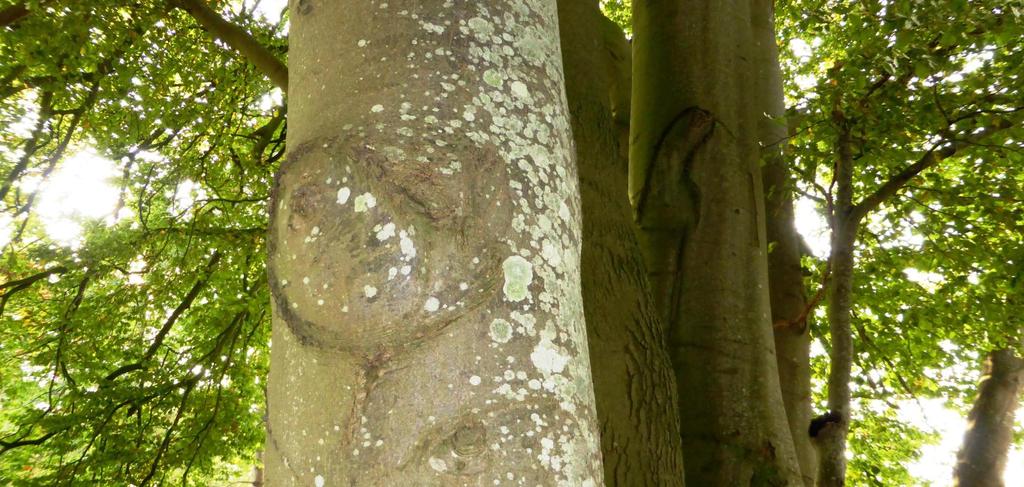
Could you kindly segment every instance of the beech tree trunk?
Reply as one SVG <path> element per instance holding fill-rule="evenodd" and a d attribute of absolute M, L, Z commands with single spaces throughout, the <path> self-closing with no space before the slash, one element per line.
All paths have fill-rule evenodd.
<path fill-rule="evenodd" d="M 766 43 L 755 35 L 771 17 L 772 1 L 688 0 L 670 2 L 639 0 L 634 3 L 634 86 L 631 123 L 630 196 L 657 303 L 668 328 L 670 353 L 679 385 L 681 425 L 687 484 L 700 486 L 803 485 L 783 404 L 770 321 L 763 190 L 759 162 L 758 131 L 765 108 L 759 88 L 762 71 L 754 60 L 770 58 Z"/>
<path fill-rule="evenodd" d="M 1002 479 L 1006 464 L 1008 450 L 1013 438 L 1014 415 L 1020 401 L 1022 383 L 1024 379 L 1024 361 L 1009 350 L 999 350 L 990 353 L 985 362 L 985 374 L 980 384 L 978 396 L 968 417 L 969 425 L 961 449 L 958 453 L 954 476 L 957 487 L 1003 487 Z"/>
<path fill-rule="evenodd" d="M 275 311 L 270 379 L 266 482 L 270 485 L 494 485 L 597 486 L 603 483 L 579 276 L 580 234 L 579 193 L 565 100 L 555 1 L 489 1 L 399 0 L 359 2 L 291 1 L 288 160 L 282 167 L 272 203 L 269 271 Z"/>
<path fill-rule="evenodd" d="M 816 451 L 810 441 L 808 429 L 812 416 L 810 349 L 810 338 L 806 314 L 807 302 L 801 265 L 802 239 L 796 230 L 793 203 L 793 181 L 790 170 L 790 162 L 785 159 L 784 149 L 789 132 L 785 118 L 782 77 L 774 28 L 773 11 L 761 9 L 754 12 L 755 41 L 759 44 L 754 60 L 758 69 L 757 79 L 761 82 L 759 87 L 764 116 L 760 119 L 758 130 L 763 162 L 762 175 L 764 181 L 767 237 L 769 242 L 768 269 L 771 310 L 780 386 L 789 427 L 804 483 L 809 487 L 813 487 L 816 479 L 817 463 Z"/>
<path fill-rule="evenodd" d="M 630 49 L 621 30 L 599 12 L 597 0 L 559 0 L 559 15 L 567 94 L 578 158 L 583 216 L 582 287 L 591 356 L 598 417 L 600 423 L 606 486 L 682 486 L 684 481 L 674 376 L 666 350 L 663 325 L 650 299 L 650 290 L 633 228 L 627 192 L 629 100 L 630 94 Z"/>

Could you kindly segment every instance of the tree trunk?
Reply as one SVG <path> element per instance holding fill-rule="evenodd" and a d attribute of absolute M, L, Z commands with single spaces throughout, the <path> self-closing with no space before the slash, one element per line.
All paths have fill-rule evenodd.
<path fill-rule="evenodd" d="M 683 468 L 674 377 L 666 351 L 663 326 L 650 299 L 650 289 L 633 230 L 627 192 L 627 150 L 630 82 L 629 47 L 621 30 L 599 12 L 597 1 L 559 0 L 560 30 L 569 106 L 578 159 L 583 216 L 582 287 L 591 356 L 597 358 L 592 367 L 598 417 L 600 423 L 606 486 L 683 486 Z"/>
<path fill-rule="evenodd" d="M 295 0 L 291 6 L 288 160 L 282 167 L 272 203 L 269 271 L 275 312 L 269 394 L 267 481 L 269 485 L 489 485 L 510 482 L 526 485 L 597 486 L 603 482 L 579 279 L 580 227 L 578 192 L 563 85 L 555 2 L 469 2 L 396 0 L 360 3 Z"/>
<path fill-rule="evenodd" d="M 807 305 L 801 262 L 802 241 L 795 227 L 792 182 L 789 165 L 784 156 L 785 142 L 789 134 L 786 123 L 781 71 L 775 37 L 773 12 L 760 9 L 754 15 L 755 39 L 759 46 L 754 59 L 759 72 L 757 76 L 764 115 L 759 121 L 758 134 L 762 151 L 767 237 L 769 242 L 768 267 L 771 313 L 780 385 L 790 432 L 805 485 L 813 487 L 816 477 L 817 462 L 816 453 L 808 435 L 808 428 L 812 417 L 811 378 L 809 350 L 810 340 L 805 312 Z"/>
<path fill-rule="evenodd" d="M 836 114 L 839 129 L 838 156 L 835 167 L 836 197 L 832 218 L 830 259 L 831 273 L 828 290 L 829 296 L 828 310 L 830 345 L 830 365 L 827 403 L 830 411 L 820 428 L 816 428 L 814 440 L 818 447 L 819 460 L 818 487 L 842 487 L 845 483 L 846 461 L 846 439 L 849 427 L 851 391 L 850 382 L 854 351 L 851 327 L 852 300 L 852 285 L 855 261 L 854 251 L 860 220 L 853 216 L 853 166 L 852 145 L 848 129 L 840 114 Z"/>
<path fill-rule="evenodd" d="M 670 352 L 679 385 L 681 424 L 687 484 L 704 486 L 803 485 L 781 397 L 769 312 L 764 204 L 757 133 L 764 108 L 758 94 L 760 70 L 753 61 L 771 57 L 758 51 L 768 46 L 754 39 L 756 21 L 770 17 L 771 1 L 706 0 L 658 1 L 648 0 L 634 2 L 634 89 L 631 124 L 630 193 L 658 306 L 669 328 Z"/>
<path fill-rule="evenodd" d="M 1013 437 L 1014 414 L 1019 402 L 1024 374 L 1024 360 L 1015 356 L 1011 350 L 997 350 L 988 355 L 985 365 L 985 375 L 980 383 L 978 396 L 968 418 L 969 424 L 961 449 L 958 453 L 954 476 L 956 485 L 960 487 L 1003 487 L 1002 478 L 1007 458 L 1007 453 Z"/>

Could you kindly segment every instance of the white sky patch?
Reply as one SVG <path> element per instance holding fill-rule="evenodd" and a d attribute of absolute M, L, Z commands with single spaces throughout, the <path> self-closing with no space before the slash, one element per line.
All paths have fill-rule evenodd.
<path fill-rule="evenodd" d="M 25 96 L 19 102 L 20 108 L 24 110 L 25 114 L 6 127 L 6 131 L 20 138 L 29 138 L 38 121 L 38 96 L 35 90 L 26 91 Z"/>
<path fill-rule="evenodd" d="M 830 251 L 830 230 L 826 220 L 819 212 L 817 208 L 817 203 L 810 199 L 800 197 L 795 202 L 794 211 L 796 228 L 803 238 L 814 255 L 819 258 L 827 258 Z"/>
<path fill-rule="evenodd" d="M 274 88 L 260 98 L 259 105 L 260 111 L 269 112 L 276 107 L 279 107 L 283 105 L 283 100 L 282 91 L 278 88 Z"/>
<path fill-rule="evenodd" d="M 189 209 L 195 204 L 196 200 L 207 198 L 207 193 L 200 184 L 188 179 L 186 179 L 177 185 L 174 196 L 174 201 L 171 208 L 173 212 L 180 212 Z"/>
<path fill-rule="evenodd" d="M 906 268 L 902 271 L 907 277 L 907 279 L 918 284 L 927 291 L 934 293 L 945 280 L 943 275 L 938 273 L 926 271 L 922 271 L 915 268 Z"/>
<path fill-rule="evenodd" d="M 244 7 L 248 10 L 252 9 L 254 4 L 256 5 L 254 13 L 268 23 L 275 24 L 281 20 L 281 15 L 289 0 L 244 0 Z"/>
<path fill-rule="evenodd" d="M 810 45 L 802 39 L 795 38 L 790 40 L 789 47 L 794 56 L 802 62 L 806 62 L 810 57 L 813 51 Z"/>
<path fill-rule="evenodd" d="M 14 229 L 13 226 L 13 220 L 7 213 L 2 213 L 0 216 L 0 248 L 4 247 L 9 243 Z M 4 252 L 0 249 L 0 255 Z"/>
<path fill-rule="evenodd" d="M 990 61 L 994 56 L 994 50 L 990 50 L 986 49 L 978 53 L 967 54 L 963 67 L 960 72 L 966 74 L 971 73 L 982 67 L 986 61 Z"/>
<path fill-rule="evenodd" d="M 43 224 L 46 234 L 51 240 L 66 246 L 77 246 L 81 237 L 83 221 L 110 216 L 116 207 L 119 196 L 119 189 L 111 180 L 119 176 L 115 163 L 98 155 L 93 150 L 85 150 L 71 156 L 39 186 L 38 204 L 36 214 Z"/>
<path fill-rule="evenodd" d="M 956 460 L 956 454 L 961 445 L 967 425 L 967 419 L 948 407 L 943 399 L 921 399 L 919 404 L 912 400 L 901 401 L 898 413 L 899 420 L 919 428 L 937 432 L 940 436 L 939 443 L 932 445 L 926 445 L 921 448 L 921 458 L 907 465 L 909 473 L 922 484 L 934 487 L 952 487 L 952 475 Z M 1003 476 L 1006 486 L 1018 485 L 1019 480 L 1024 478 L 1024 451 L 1019 447 L 1013 447 L 1010 451 L 1006 469 Z"/>
<path fill-rule="evenodd" d="M 129 263 L 129 267 L 128 284 L 133 285 L 140 285 L 145 283 L 143 272 L 146 270 L 147 264 L 141 255 L 135 258 L 134 260 Z"/>

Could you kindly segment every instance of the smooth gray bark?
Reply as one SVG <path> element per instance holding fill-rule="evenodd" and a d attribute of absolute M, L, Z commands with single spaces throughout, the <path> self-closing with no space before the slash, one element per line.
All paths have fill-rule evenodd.
<path fill-rule="evenodd" d="M 663 326 L 650 297 L 650 289 L 634 232 L 627 192 L 630 61 L 629 47 L 621 30 L 600 13 L 597 0 L 559 0 L 560 30 L 569 105 L 578 158 L 583 216 L 582 270 L 584 308 L 587 322 L 598 417 L 600 423 L 606 486 L 682 486 L 684 479 L 674 376 L 667 353 Z"/>
<path fill-rule="evenodd" d="M 756 38 L 757 24 L 771 17 L 771 1 L 643 0 L 634 2 L 634 84 L 631 125 L 630 196 L 658 305 L 669 329 L 670 352 L 679 385 L 681 425 L 687 484 L 700 486 L 803 485 L 782 401 L 770 319 L 763 192 L 759 161 L 758 128 L 764 112 L 758 89 L 761 72 L 753 60 L 770 57 L 757 51 L 768 47 Z"/>
<path fill-rule="evenodd" d="M 269 271 L 275 311 L 270 376 L 266 482 L 270 485 L 493 485 L 598 486 L 603 482 L 579 279 L 580 225 L 578 192 L 565 99 L 554 0 L 490 1 L 401 0 L 354 2 L 293 0 L 291 6 L 288 160 L 281 168 L 272 204 Z"/>
<path fill-rule="evenodd" d="M 852 282 L 855 262 L 854 249 L 860 224 L 860 218 L 853 215 L 853 157 L 849 128 L 841 114 L 835 114 L 835 122 L 839 130 L 835 170 L 836 194 L 831 224 L 832 228 L 830 258 L 831 275 L 828 286 L 828 300 L 829 337 L 831 346 L 827 401 L 829 412 L 833 416 L 826 427 L 820 430 L 814 441 L 818 447 L 819 460 L 818 487 L 841 487 L 845 485 L 847 436 L 849 428 L 851 391 L 850 383 L 854 351 L 851 323 L 853 296 Z"/>
<path fill-rule="evenodd" d="M 754 12 L 755 41 L 759 44 L 754 61 L 758 70 L 760 97 L 764 115 L 759 121 L 758 131 L 763 163 L 762 171 L 765 193 L 766 230 L 769 243 L 768 267 L 771 313 L 780 385 L 790 431 L 805 486 L 813 487 L 816 479 L 817 457 L 808 433 L 812 412 L 810 355 L 810 336 L 807 323 L 807 302 L 801 265 L 802 240 L 796 230 L 793 203 L 793 180 L 790 168 L 791 162 L 785 158 L 784 149 L 789 132 L 785 117 L 782 75 L 779 63 L 772 9 L 759 9 Z"/>
<path fill-rule="evenodd" d="M 985 374 L 979 386 L 978 396 L 968 417 L 969 425 L 961 448 L 957 455 L 957 462 L 954 474 L 956 487 L 1002 487 L 1008 451 L 1013 439 L 1013 429 L 1015 412 L 1019 405 L 1024 377 L 1024 360 L 1016 356 L 1012 350 L 998 350 L 989 354 L 985 363 Z"/>

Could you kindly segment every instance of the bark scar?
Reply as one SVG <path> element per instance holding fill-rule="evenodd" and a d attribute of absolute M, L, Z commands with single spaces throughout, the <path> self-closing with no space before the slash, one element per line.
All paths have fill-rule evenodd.
<path fill-rule="evenodd" d="M 700 188 L 692 178 L 692 172 L 697 153 L 712 137 L 717 121 L 710 112 L 697 106 L 692 106 L 682 110 L 668 125 L 656 144 L 654 159 L 649 164 L 644 183 L 639 195 L 636 212 L 637 221 L 644 226 L 645 220 L 658 226 L 666 225 L 670 227 L 686 228 L 697 224 L 700 213 Z M 661 210 L 648 211 L 649 207 L 660 203 Z M 660 195 L 660 201 L 655 200 Z"/>

